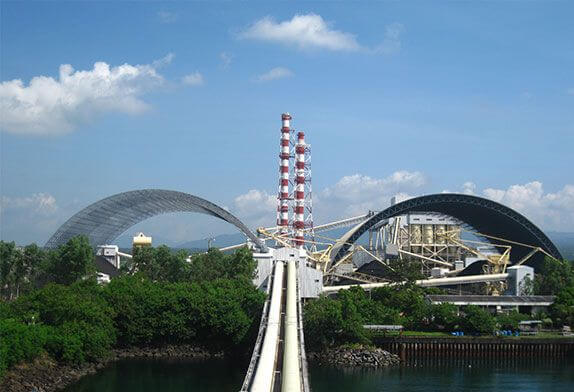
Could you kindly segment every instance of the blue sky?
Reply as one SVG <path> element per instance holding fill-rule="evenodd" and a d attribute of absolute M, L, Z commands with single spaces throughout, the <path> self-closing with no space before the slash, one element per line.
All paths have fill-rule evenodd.
<path fill-rule="evenodd" d="M 572 2 L 299 2 L 252 2 L 237 4 L 225 2 L 55 2 L 1 2 L 1 84 L 0 88 L 1 236 L 3 240 L 43 243 L 62 222 L 86 205 L 117 192 L 142 188 L 160 188 L 186 191 L 223 205 L 251 225 L 274 224 L 280 113 L 291 111 L 296 129 L 305 130 L 312 147 L 316 222 L 385 207 L 393 194 L 408 196 L 445 191 L 465 192 L 493 198 L 519 210 L 546 230 L 574 231 L 574 31 Z M 180 215 L 155 218 L 137 227 L 181 241 L 235 230 L 210 218 Z"/>

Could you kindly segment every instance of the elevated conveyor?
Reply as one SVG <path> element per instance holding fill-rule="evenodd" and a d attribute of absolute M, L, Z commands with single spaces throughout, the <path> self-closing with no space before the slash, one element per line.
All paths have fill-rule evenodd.
<path fill-rule="evenodd" d="M 258 335 L 245 379 L 240 392 L 309 392 L 303 332 L 302 311 L 298 282 L 298 261 L 296 257 L 283 256 L 287 260 L 275 259 L 268 290 L 269 295 L 264 307 Z M 282 252 L 281 255 L 287 255 L 291 252 Z"/>

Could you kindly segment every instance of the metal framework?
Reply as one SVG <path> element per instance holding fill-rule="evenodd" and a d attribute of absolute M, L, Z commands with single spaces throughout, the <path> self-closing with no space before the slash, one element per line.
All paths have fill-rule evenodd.
<path fill-rule="evenodd" d="M 352 229 L 343 236 L 334 247 L 331 253 L 331 263 L 335 263 L 346 255 L 350 248 L 363 234 L 383 220 L 413 212 L 433 212 L 445 214 L 464 222 L 478 231 L 491 234 L 503 241 L 524 243 L 541 248 L 548 254 L 557 259 L 563 258 L 556 247 L 552 242 L 543 232 L 525 217 L 512 209 L 494 201 L 476 196 L 444 193 L 418 197 L 401 202 L 381 211 Z M 518 261 L 525 257 L 531 250 L 517 248 L 509 257 L 512 262 Z M 492 243 L 494 238 L 487 238 Z"/>
<path fill-rule="evenodd" d="M 55 248 L 77 235 L 86 235 L 93 246 L 109 243 L 135 224 L 157 215 L 175 212 L 196 212 L 216 217 L 234 225 L 250 239 L 264 253 L 267 249 L 266 245 L 237 218 L 227 211 L 213 203 L 193 195 L 177 191 L 153 189 L 143 189 L 117 194 L 106 198 L 90 205 L 74 215 L 59 228 L 46 243 L 46 248 Z"/>

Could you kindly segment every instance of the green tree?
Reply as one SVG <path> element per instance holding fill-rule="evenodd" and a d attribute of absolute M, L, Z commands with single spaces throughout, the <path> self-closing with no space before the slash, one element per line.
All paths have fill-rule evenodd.
<path fill-rule="evenodd" d="M 499 329 L 510 330 L 517 331 L 519 326 L 520 321 L 531 319 L 531 316 L 526 314 L 522 314 L 515 310 L 502 314 L 496 316 L 496 319 Z"/>
<path fill-rule="evenodd" d="M 343 320 L 341 303 L 337 300 L 322 296 L 318 299 L 306 303 L 304 309 L 304 323 L 305 344 L 314 349 L 319 349 L 323 347 L 335 344 L 343 328 Z"/>
<path fill-rule="evenodd" d="M 364 328 L 364 321 L 359 309 L 361 302 L 356 300 L 361 298 L 361 292 L 358 290 L 341 290 L 338 294 L 338 300 L 341 304 L 341 313 L 343 322 L 341 336 L 342 341 L 346 343 L 369 343 L 370 339 L 367 332 Z"/>
<path fill-rule="evenodd" d="M 433 323 L 433 327 L 438 330 L 452 330 L 456 328 L 456 326 L 460 324 L 460 318 L 458 314 L 458 309 L 455 305 L 448 303 L 444 303 L 440 304 L 431 306 L 431 310 Z"/>
<path fill-rule="evenodd" d="M 432 312 L 431 305 L 425 299 L 425 293 L 421 288 L 411 284 L 404 284 L 391 287 L 382 287 L 373 291 L 372 298 L 377 301 L 388 307 L 395 309 L 404 316 L 404 324 L 407 329 L 416 330 L 425 330 L 431 327 Z"/>
<path fill-rule="evenodd" d="M 559 325 L 568 325 L 574 328 L 574 285 L 572 285 L 562 289 L 557 295 L 555 301 L 550 309 L 552 316 L 553 320 Z"/>
<path fill-rule="evenodd" d="M 190 266 L 190 277 L 192 281 L 208 281 L 218 279 L 252 279 L 255 273 L 256 263 L 250 250 L 245 247 L 240 249 L 231 255 L 225 254 L 215 248 L 211 248 L 207 253 L 197 254 L 192 256 Z"/>
<path fill-rule="evenodd" d="M 126 345 L 151 345 L 180 342 L 202 344 L 214 348 L 228 348 L 238 345 L 246 338 L 253 324 L 257 323 L 265 297 L 264 293 L 257 290 L 251 283 L 244 280 L 216 280 L 195 283 L 185 282 L 172 283 L 159 281 L 153 283 L 142 274 L 133 276 L 124 276 L 115 279 L 105 287 L 105 298 L 114 310 L 115 317 L 114 321 L 117 328 L 119 341 Z"/>
<path fill-rule="evenodd" d="M 565 288 L 574 286 L 574 269 L 571 263 L 565 260 L 557 260 L 546 256 L 534 280 L 534 292 L 539 295 L 556 295 Z"/>
<path fill-rule="evenodd" d="M 32 360 L 41 353 L 49 337 L 50 331 L 48 327 L 40 325 L 26 325 L 14 319 L 5 319 L 0 321 L 0 380 L 4 371 L 8 368 L 20 362 Z"/>
<path fill-rule="evenodd" d="M 155 261 L 158 265 L 159 269 L 159 275 L 156 279 L 169 282 L 176 282 L 185 280 L 189 274 L 189 264 L 185 261 L 188 255 L 186 251 L 183 250 L 173 253 L 168 246 L 163 245 L 155 249 Z"/>
<path fill-rule="evenodd" d="M 130 264 L 130 270 L 133 272 L 138 272 L 144 275 L 149 279 L 153 281 L 162 281 L 175 282 L 185 280 L 189 274 L 189 266 L 186 261 L 187 253 L 182 250 L 174 253 L 169 247 L 162 245 L 156 248 L 148 247 L 138 247 L 134 248 L 132 261 Z"/>
<path fill-rule="evenodd" d="M 69 285 L 80 279 L 91 276 L 95 273 L 94 253 L 87 237 L 82 235 L 71 238 L 67 243 L 59 247 L 58 252 L 50 253 L 50 272 L 55 283 Z"/>
<path fill-rule="evenodd" d="M 14 279 L 14 264 L 15 266 L 18 251 L 16 249 L 15 242 L 8 242 L 0 241 L 0 292 L 6 299 L 12 299 L 14 295 L 13 289 Z"/>
<path fill-rule="evenodd" d="M 494 316 L 490 314 L 487 310 L 475 305 L 468 305 L 463 309 L 464 314 L 464 318 L 462 320 L 462 325 L 463 329 L 467 332 L 471 332 L 489 334 L 493 333 L 496 327 L 496 320 Z"/>
<path fill-rule="evenodd" d="M 20 298 L 11 305 L 13 317 L 30 325 L 44 325 L 52 327 L 45 346 L 47 351 L 59 360 L 76 363 L 80 363 L 86 360 L 92 361 L 103 357 L 115 342 L 116 337 L 113 319 L 113 310 L 105 301 L 101 287 L 94 280 L 79 281 L 69 286 L 54 284 L 48 284 L 43 288 Z"/>

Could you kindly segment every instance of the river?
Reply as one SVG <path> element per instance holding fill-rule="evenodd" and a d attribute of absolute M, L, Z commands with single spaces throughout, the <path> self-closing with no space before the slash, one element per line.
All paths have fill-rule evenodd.
<path fill-rule="evenodd" d="M 498 391 L 502 392 L 555 391 L 574 391 L 574 360 L 516 360 L 506 359 L 493 361 L 461 360 L 452 361 L 444 360 L 440 362 L 425 360 L 394 368 L 373 370 L 365 369 L 338 369 L 315 365 L 309 367 L 311 388 L 313 392 L 413 391 Z M 69 387 L 66 392 L 136 392 L 166 391 L 170 392 L 189 391 L 238 391 L 243 380 L 245 364 L 228 359 L 200 360 L 153 360 L 132 359 L 122 360 L 112 364 L 93 375 L 87 376 Z"/>

